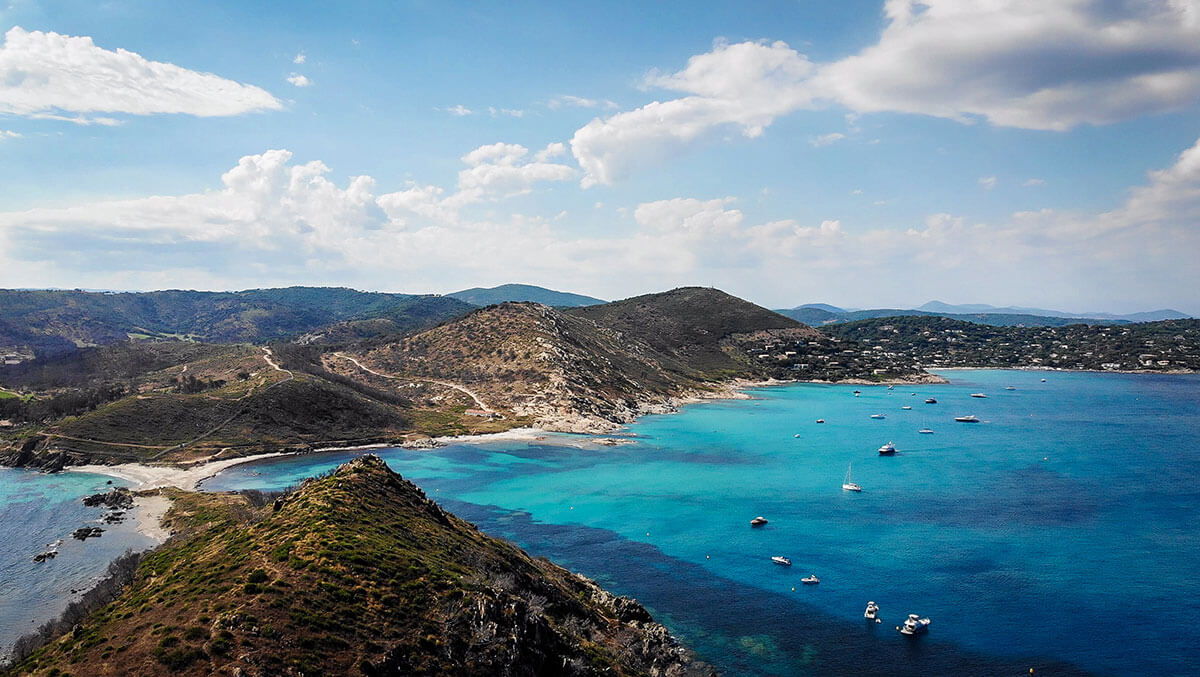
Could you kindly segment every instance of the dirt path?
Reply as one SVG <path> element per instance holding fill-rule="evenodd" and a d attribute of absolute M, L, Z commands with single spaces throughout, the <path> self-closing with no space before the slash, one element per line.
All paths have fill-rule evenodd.
<path fill-rule="evenodd" d="M 424 377 L 403 377 L 381 373 L 367 367 L 353 357 L 336 351 L 333 355 L 348 360 L 364 371 L 380 377 L 395 380 L 419 381 L 433 383 L 457 390 L 464 393 L 472 398 L 481 410 L 492 413 L 496 411 L 488 406 L 478 394 L 460 384 Z"/>

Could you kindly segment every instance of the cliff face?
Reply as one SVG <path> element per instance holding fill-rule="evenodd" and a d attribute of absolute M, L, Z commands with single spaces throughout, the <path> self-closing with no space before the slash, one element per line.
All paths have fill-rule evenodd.
<path fill-rule="evenodd" d="M 612 596 L 591 582 L 482 533 L 425 498 L 421 491 L 388 469 L 378 457 L 366 456 L 344 465 L 330 476 L 308 482 L 298 491 L 257 509 L 236 495 L 180 494 L 169 518 L 180 535 L 143 559 L 133 584 L 118 600 L 13 669 L 12 674 L 78 673 L 82 665 L 90 675 L 226 674 L 291 675 L 684 675 L 708 674 L 637 602 Z"/>

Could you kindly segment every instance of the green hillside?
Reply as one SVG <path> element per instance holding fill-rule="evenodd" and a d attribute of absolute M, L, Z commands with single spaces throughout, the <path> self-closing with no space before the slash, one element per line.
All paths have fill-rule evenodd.
<path fill-rule="evenodd" d="M 576 307 L 603 304 L 603 300 L 588 296 L 565 292 L 561 292 L 531 285 L 515 284 L 506 284 L 491 288 L 471 288 L 446 295 L 477 306 L 486 306 L 506 302 L 532 302 L 555 307 Z"/>

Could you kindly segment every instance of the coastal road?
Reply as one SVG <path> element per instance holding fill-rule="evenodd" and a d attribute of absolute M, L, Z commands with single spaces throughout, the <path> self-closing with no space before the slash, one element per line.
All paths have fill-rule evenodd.
<path fill-rule="evenodd" d="M 336 352 L 332 355 L 348 360 L 364 371 L 383 378 L 394 380 L 401 380 L 427 382 L 433 383 L 457 390 L 464 393 L 472 398 L 481 410 L 492 413 L 496 411 L 488 406 L 479 395 L 462 385 L 451 382 L 423 377 L 404 377 L 380 373 L 364 365 L 355 358 L 340 352 Z"/>

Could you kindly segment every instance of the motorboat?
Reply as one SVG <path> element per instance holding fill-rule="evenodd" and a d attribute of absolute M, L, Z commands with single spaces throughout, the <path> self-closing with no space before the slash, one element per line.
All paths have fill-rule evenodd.
<path fill-rule="evenodd" d="M 801 579 L 801 582 L 806 585 L 812 585 L 819 584 L 820 580 L 815 574 L 810 574 L 809 576 Z"/>
<path fill-rule="evenodd" d="M 964 416 L 954 417 L 955 422 L 972 423 L 977 423 L 981 421 L 975 416 L 973 415 L 968 415 Z"/>
<path fill-rule="evenodd" d="M 937 400 L 936 399 L 931 397 L 932 398 L 927 398 L 925 401 L 926 404 L 936 404 Z"/>
<path fill-rule="evenodd" d="M 859 397 L 861 393 L 862 392 L 858 390 L 854 390 L 853 393 L 853 394 L 855 397 Z"/>
<path fill-rule="evenodd" d="M 1046 380 L 1047 379 L 1043 378 L 1042 377 L 1041 382 L 1046 382 Z"/>
<path fill-rule="evenodd" d="M 921 618 L 916 614 L 909 614 L 903 625 L 898 627 L 901 634 L 912 636 L 926 633 L 931 622 L 930 618 Z"/>
<path fill-rule="evenodd" d="M 889 442 L 883 445 L 877 450 L 880 455 L 891 455 L 896 453 L 896 449 L 893 442 Z"/>
<path fill-rule="evenodd" d="M 877 617 L 879 609 L 878 605 L 873 601 L 869 601 L 863 615 L 865 619 L 874 621 L 878 623 L 881 622 Z"/>
<path fill-rule="evenodd" d="M 880 413 L 870 415 L 871 420 L 872 419 L 882 419 L 886 418 L 885 414 Z"/>
<path fill-rule="evenodd" d="M 852 464 L 848 469 L 842 488 L 842 489 L 846 491 L 859 492 L 863 491 L 860 485 L 852 481 L 851 476 Z"/>
<path fill-rule="evenodd" d="M 1013 391 L 1017 389 L 1015 387 L 1010 385 L 1011 386 L 1006 386 L 1005 389 L 1007 391 Z"/>
<path fill-rule="evenodd" d="M 933 434 L 934 431 L 931 429 L 926 427 L 919 430 L 919 434 Z"/>
<path fill-rule="evenodd" d="M 762 516 L 758 516 L 751 520 L 750 523 L 752 527 L 758 527 L 767 524 L 768 520 Z"/>
<path fill-rule="evenodd" d="M 986 394 L 982 393 L 972 393 L 970 396 L 973 398 L 986 398 L 987 396 Z"/>
<path fill-rule="evenodd" d="M 825 423 L 825 420 L 823 419 L 818 419 L 817 418 L 816 423 L 821 424 Z"/>
<path fill-rule="evenodd" d="M 910 410 L 913 408 L 909 405 L 904 405 L 906 406 L 902 406 L 902 410 Z"/>
<path fill-rule="evenodd" d="M 771 559 L 773 563 L 784 566 L 791 566 L 791 561 L 789 558 L 782 556 L 772 556 Z"/>

